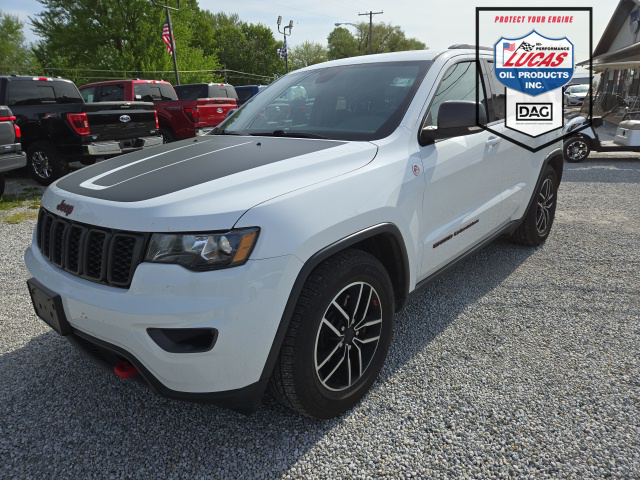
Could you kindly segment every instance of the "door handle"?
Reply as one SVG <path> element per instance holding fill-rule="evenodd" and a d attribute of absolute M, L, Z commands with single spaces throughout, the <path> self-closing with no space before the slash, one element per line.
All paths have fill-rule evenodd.
<path fill-rule="evenodd" d="M 501 140 L 501 138 L 496 136 L 491 136 L 493 137 L 489 137 L 485 144 L 490 147 L 498 144 Z"/>

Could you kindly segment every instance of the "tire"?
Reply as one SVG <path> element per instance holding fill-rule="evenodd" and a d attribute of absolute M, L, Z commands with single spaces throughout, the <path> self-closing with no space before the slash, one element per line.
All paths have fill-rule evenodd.
<path fill-rule="evenodd" d="M 583 137 L 572 137 L 564 142 L 564 157 L 567 162 L 574 163 L 578 163 L 584 161 L 588 156 L 591 150 L 591 146 L 590 141 Z"/>
<path fill-rule="evenodd" d="M 37 141 L 29 146 L 27 150 L 27 167 L 32 178 L 40 184 L 44 186 L 48 186 L 56 180 L 69 173 L 69 167 L 67 162 L 61 159 L 54 146 L 48 142 L 42 141 Z"/>
<path fill-rule="evenodd" d="M 3 195 L 5 190 L 5 179 L 3 174 L 0 174 L 0 199 Z"/>
<path fill-rule="evenodd" d="M 383 265 L 374 256 L 359 250 L 351 249 L 339 253 L 320 264 L 307 279 L 297 303 L 270 382 L 270 389 L 280 402 L 306 416 L 325 419 L 337 416 L 354 406 L 367 392 L 378 376 L 387 355 L 392 336 L 394 313 L 394 296 L 391 281 Z"/>
<path fill-rule="evenodd" d="M 545 242 L 551 230 L 553 224 L 557 202 L 558 181 L 555 171 L 551 166 L 547 165 L 544 170 L 542 178 L 536 189 L 532 203 L 527 211 L 521 224 L 512 235 L 512 239 L 521 244 L 533 247 L 537 246 Z"/>
<path fill-rule="evenodd" d="M 171 142 L 175 141 L 175 137 L 171 131 L 172 130 L 170 130 L 166 128 L 160 128 L 159 130 L 159 134 L 161 135 L 163 140 L 163 144 L 171 143 Z"/>

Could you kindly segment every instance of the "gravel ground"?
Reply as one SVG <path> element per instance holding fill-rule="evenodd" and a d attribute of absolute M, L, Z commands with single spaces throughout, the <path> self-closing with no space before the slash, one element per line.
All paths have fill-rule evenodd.
<path fill-rule="evenodd" d="M 0 478 L 304 478 L 370 477 L 503 478 L 510 477 L 555 478 L 640 478 L 640 159 L 634 156 L 599 154 L 578 165 L 566 164 L 554 229 L 545 246 L 533 250 L 499 241 L 446 275 L 416 298 L 397 318 L 394 342 L 380 379 L 362 403 L 341 418 L 323 422 L 301 418 L 267 397 L 257 415 L 245 417 L 209 406 L 182 403 L 161 398 L 135 383 L 120 380 L 90 363 L 34 316 L 26 291 L 22 253 L 30 241 L 34 221 L 14 225 L 0 224 L 0 372 L 0 458 Z"/>

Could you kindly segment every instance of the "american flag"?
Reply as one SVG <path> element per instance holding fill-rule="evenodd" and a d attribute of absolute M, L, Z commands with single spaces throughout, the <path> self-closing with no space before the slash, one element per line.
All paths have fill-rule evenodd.
<path fill-rule="evenodd" d="M 168 22 L 165 22 L 163 29 L 162 38 L 167 47 L 168 54 L 172 54 L 171 41 L 171 37 Z"/>
<path fill-rule="evenodd" d="M 503 50 L 514 51 L 515 49 L 515 43 L 504 42 L 503 45 Z"/>

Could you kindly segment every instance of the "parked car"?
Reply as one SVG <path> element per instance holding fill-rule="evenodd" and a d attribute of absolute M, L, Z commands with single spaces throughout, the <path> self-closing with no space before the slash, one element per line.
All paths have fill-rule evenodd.
<path fill-rule="evenodd" d="M 238 107 L 242 106 L 245 103 L 251 98 L 267 87 L 266 85 L 250 85 L 246 86 L 236 86 L 235 88 L 238 98 Z"/>
<path fill-rule="evenodd" d="M 534 153 L 477 126 L 476 119 L 504 132 L 502 85 L 492 76 L 493 54 L 470 46 L 443 51 L 411 51 L 342 59 L 305 68 L 282 77 L 220 125 L 214 134 L 107 161 L 67 176 L 45 192 L 33 242 L 24 255 L 36 314 L 85 353 L 107 364 L 120 377 L 138 376 L 165 397 L 210 402 L 246 413 L 255 412 L 268 385 L 282 403 L 309 417 L 335 417 L 355 405 L 371 387 L 383 366 L 392 338 L 394 316 L 420 289 L 493 240 L 505 235 L 531 248 L 544 243 L 552 228 L 563 165 L 562 146 L 555 131 L 528 142 L 530 146 L 550 145 Z M 312 110 L 283 109 L 271 118 L 265 112 L 297 98 L 301 88 L 314 103 Z M 477 72 L 488 80 L 478 83 Z"/>
<path fill-rule="evenodd" d="M 162 142 L 158 135 L 157 118 L 152 104 L 143 102 L 108 102 L 98 105 L 86 105 L 76 87 L 70 80 L 47 77 L 15 76 L 0 76 L 0 103 L 9 106 L 15 116 L 22 135 L 22 148 L 27 154 L 27 166 L 32 177 L 42 185 L 48 185 L 68 172 L 68 162 L 79 161 L 85 164 L 95 163 L 97 158 L 104 158 L 157 145 Z"/>
<path fill-rule="evenodd" d="M 8 107 L 4 106 L 0 106 L 0 198 L 4 194 L 5 186 L 5 181 L 4 174 L 12 170 L 24 167 L 26 164 L 26 155 L 21 150 L 21 133 L 20 129 L 15 123 L 16 118 Z"/>
<path fill-rule="evenodd" d="M 159 121 L 159 131 L 165 143 L 196 136 L 206 134 L 226 118 L 226 112 L 237 107 L 236 98 L 208 98 L 180 100 L 171 84 L 161 80 L 149 80 L 132 79 L 128 80 L 114 80 L 89 84 L 80 87 L 81 94 L 87 103 L 101 102 L 116 99 L 128 101 L 140 100 L 153 102 L 158 113 Z"/>
<path fill-rule="evenodd" d="M 235 89 L 232 85 L 223 83 L 211 83 L 182 84 L 174 87 L 177 95 L 180 100 L 195 100 L 205 98 L 234 98 L 237 102 L 238 96 Z"/>
<path fill-rule="evenodd" d="M 577 105 L 581 105 L 588 94 L 590 89 L 589 85 L 573 85 L 565 90 L 564 95 L 565 103 L 570 106 Z"/>

